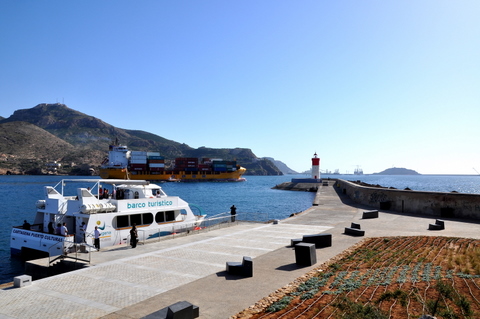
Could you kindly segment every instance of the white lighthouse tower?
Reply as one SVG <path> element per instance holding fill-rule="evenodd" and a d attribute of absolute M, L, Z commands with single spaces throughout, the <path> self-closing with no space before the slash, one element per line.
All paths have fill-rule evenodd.
<path fill-rule="evenodd" d="M 320 179 L 320 158 L 317 157 L 317 153 L 315 152 L 314 156 L 312 159 L 312 170 L 311 168 L 312 173 L 311 178 L 316 180 Z"/>

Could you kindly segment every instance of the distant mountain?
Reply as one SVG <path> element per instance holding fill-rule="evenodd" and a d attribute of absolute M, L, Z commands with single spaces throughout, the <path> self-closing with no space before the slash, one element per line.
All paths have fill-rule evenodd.
<path fill-rule="evenodd" d="M 393 167 L 395 168 L 390 168 L 378 173 L 373 173 L 373 175 L 422 175 L 417 172 L 413 170 L 404 168 L 397 168 Z"/>
<path fill-rule="evenodd" d="M 29 109 L 24 109 L 15 111 L 12 116 L 0 121 L 0 123 L 19 121 L 27 122 L 35 125 L 62 139 L 78 148 L 96 149 L 106 151 L 112 140 L 116 138 L 124 144 L 128 145 L 132 150 L 144 150 L 140 148 L 162 148 L 164 154 L 180 154 L 186 149 L 191 149 L 187 145 L 167 140 L 156 135 L 144 131 L 128 130 L 118 128 L 106 123 L 101 120 L 69 108 L 63 104 L 55 103 L 57 104 L 40 104 L 33 108 Z"/>
<path fill-rule="evenodd" d="M 270 165 L 263 160 L 259 160 L 249 148 L 219 149 L 202 147 L 195 149 L 183 143 L 179 143 L 145 131 L 121 129 L 113 126 L 99 119 L 69 108 L 63 104 L 40 104 L 30 109 L 17 110 L 8 118 L 0 118 L 0 175 L 8 170 L 14 173 L 23 173 L 44 168 L 46 162 L 57 161 L 62 162 L 63 173 L 70 174 L 81 165 L 98 169 L 101 162 L 107 154 L 109 146 L 113 140 L 118 140 L 120 144 L 127 145 L 131 150 L 144 151 L 159 151 L 166 159 L 172 161 L 177 157 L 201 157 L 220 158 L 227 160 L 237 160 L 237 163 L 247 168 L 247 174 L 274 175 L 282 175 L 281 171 L 274 165 Z"/>
<path fill-rule="evenodd" d="M 284 163 L 280 161 L 270 157 L 264 157 L 264 159 L 267 159 L 274 163 L 277 168 L 284 174 L 297 174 L 299 173 L 290 168 Z"/>
<path fill-rule="evenodd" d="M 242 164 L 243 167 L 247 169 L 247 171 L 244 175 L 283 175 L 283 173 L 278 169 L 274 163 L 267 159 L 263 158 L 259 158 L 254 161 L 250 163 L 248 163 Z"/>

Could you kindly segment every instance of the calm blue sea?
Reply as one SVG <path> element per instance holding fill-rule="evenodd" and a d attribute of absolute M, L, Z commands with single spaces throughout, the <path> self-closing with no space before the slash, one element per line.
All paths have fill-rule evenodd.
<path fill-rule="evenodd" d="M 300 212 L 310 207 L 314 199 L 315 193 L 274 190 L 270 189 L 275 185 L 289 181 L 293 178 L 305 178 L 304 175 L 289 175 L 285 176 L 246 176 L 247 181 L 238 183 L 163 183 L 162 186 L 167 194 L 180 196 L 189 203 L 199 206 L 210 216 L 229 211 L 229 207 L 234 203 L 237 208 L 237 212 L 253 212 L 267 214 L 269 219 L 284 219 L 293 213 Z M 23 273 L 24 267 L 23 262 L 10 257 L 9 237 L 12 225 L 22 225 L 25 218 L 31 223 L 35 215 L 35 202 L 43 197 L 43 185 L 55 185 L 60 179 L 77 177 L 55 176 L 0 176 L 0 251 L 0 283 L 10 282 L 14 277 Z M 429 175 L 410 176 L 344 175 L 324 175 L 323 178 L 339 178 L 347 180 L 360 180 L 367 183 L 400 189 L 409 188 L 413 190 L 448 192 L 455 191 L 465 193 L 480 194 L 480 176 L 451 176 Z"/>

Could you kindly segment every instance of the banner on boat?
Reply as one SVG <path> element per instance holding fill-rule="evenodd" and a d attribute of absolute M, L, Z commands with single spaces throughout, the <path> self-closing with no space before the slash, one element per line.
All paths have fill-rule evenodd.
<path fill-rule="evenodd" d="M 38 238 L 42 239 L 55 241 L 60 242 L 64 241 L 64 238 L 62 237 L 52 235 L 48 234 L 33 232 L 20 229 L 13 229 L 12 233 L 13 232 L 15 234 L 19 234 L 32 237 L 34 238 Z"/>
<path fill-rule="evenodd" d="M 134 202 L 129 202 L 119 201 L 117 202 L 118 210 L 118 211 L 127 210 L 143 209 L 154 208 L 171 207 L 175 207 L 179 204 L 176 198 L 171 198 L 161 199 L 159 198 L 158 200 L 152 199 L 147 199 L 142 201 Z"/>

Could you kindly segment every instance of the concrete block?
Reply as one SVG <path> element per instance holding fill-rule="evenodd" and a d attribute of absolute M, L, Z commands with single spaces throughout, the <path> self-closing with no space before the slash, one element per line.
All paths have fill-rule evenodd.
<path fill-rule="evenodd" d="M 365 219 L 374 218 L 378 218 L 379 214 L 378 215 L 378 210 L 374 210 L 370 211 L 367 211 L 363 212 L 362 218 Z"/>
<path fill-rule="evenodd" d="M 194 318 L 193 313 L 193 305 L 188 302 L 184 301 L 182 301 L 174 304 L 168 307 L 167 315 L 167 319 L 190 319 Z"/>
<path fill-rule="evenodd" d="M 226 262 L 226 270 L 229 274 L 234 275 L 238 275 L 238 276 L 242 275 L 242 263 L 240 262 Z"/>
<path fill-rule="evenodd" d="M 199 307 L 192 304 L 186 301 L 180 301 L 151 314 L 141 318 L 142 319 L 191 319 L 199 317 Z"/>
<path fill-rule="evenodd" d="M 14 287 L 18 287 L 17 288 L 26 286 L 32 284 L 32 277 L 28 275 L 22 275 L 14 277 Z"/>
<path fill-rule="evenodd" d="M 441 230 L 445 229 L 445 225 L 444 220 L 436 219 L 435 224 L 429 224 L 429 230 Z"/>
<path fill-rule="evenodd" d="M 444 220 L 436 219 L 435 224 L 440 225 L 442 228 L 443 230 L 445 226 L 445 224 Z"/>
<path fill-rule="evenodd" d="M 243 272 L 243 276 L 248 277 L 253 277 L 253 261 L 251 257 L 244 256 L 243 259 L 242 264 Z"/>
<path fill-rule="evenodd" d="M 355 236 L 364 236 L 365 232 L 366 231 L 355 228 L 349 227 L 351 228 L 346 227 L 344 231 L 345 234 Z"/>
<path fill-rule="evenodd" d="M 193 305 L 193 318 L 198 318 L 199 316 L 199 307 L 195 305 Z"/>
<path fill-rule="evenodd" d="M 295 246 L 295 256 L 296 264 L 306 266 L 311 266 L 317 263 L 315 244 L 311 243 L 309 243 L 301 242 Z"/>
<path fill-rule="evenodd" d="M 328 247 L 332 246 L 332 235 L 330 234 L 315 234 L 311 235 L 304 235 L 302 241 L 306 243 L 311 243 L 315 244 L 315 247 L 318 248 Z"/>
<path fill-rule="evenodd" d="M 233 275 L 249 277 L 253 277 L 253 261 L 251 257 L 244 256 L 242 262 L 227 262 L 226 265 L 226 270 L 229 274 Z"/>
<path fill-rule="evenodd" d="M 362 229 L 361 228 L 360 224 L 356 223 L 353 223 L 352 221 L 350 228 L 358 229 Z"/>
<path fill-rule="evenodd" d="M 443 230 L 444 228 L 444 226 L 436 224 L 429 224 L 429 226 L 428 230 Z"/>
<path fill-rule="evenodd" d="M 291 246 L 294 247 L 295 247 L 295 245 L 301 242 L 302 242 L 302 238 L 297 238 L 295 239 L 291 239 Z"/>

